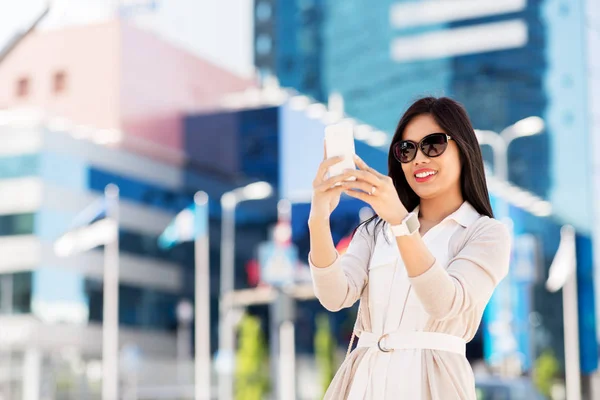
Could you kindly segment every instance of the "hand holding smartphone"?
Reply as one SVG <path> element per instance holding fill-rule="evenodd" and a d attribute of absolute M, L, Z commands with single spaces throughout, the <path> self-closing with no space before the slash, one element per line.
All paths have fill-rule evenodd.
<path fill-rule="evenodd" d="M 334 165 L 329 168 L 329 177 L 340 175 L 347 169 L 356 169 L 354 158 L 355 152 L 353 126 L 348 123 L 340 123 L 327 126 L 325 129 L 325 145 L 326 157 L 327 159 L 338 156 L 342 156 L 344 160 Z M 355 176 L 348 179 L 351 180 L 355 180 Z"/>

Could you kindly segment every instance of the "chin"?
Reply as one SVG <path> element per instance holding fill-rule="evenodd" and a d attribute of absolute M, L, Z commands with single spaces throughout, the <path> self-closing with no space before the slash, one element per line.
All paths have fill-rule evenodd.
<path fill-rule="evenodd" d="M 429 188 L 419 187 L 419 185 L 414 185 L 418 187 L 411 186 L 411 187 L 417 196 L 422 199 L 429 199 L 435 197 L 438 193 L 439 191 L 434 188 Z"/>
<path fill-rule="evenodd" d="M 421 200 L 422 199 L 427 200 L 435 198 L 439 196 L 439 192 L 435 190 L 428 190 L 426 191 L 422 190 L 418 192 L 415 191 L 415 192 Z"/>
<path fill-rule="evenodd" d="M 427 186 L 421 186 L 417 184 L 416 191 L 414 188 L 413 191 L 417 194 L 420 199 L 428 200 L 453 194 L 452 186 L 438 184 Z"/>

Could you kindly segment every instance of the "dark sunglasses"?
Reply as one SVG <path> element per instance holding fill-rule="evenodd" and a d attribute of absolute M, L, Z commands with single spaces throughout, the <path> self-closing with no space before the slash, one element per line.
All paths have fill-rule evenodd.
<path fill-rule="evenodd" d="M 430 158 L 437 157 L 443 154 L 448 146 L 448 141 L 452 139 L 450 136 L 444 133 L 433 133 L 426 136 L 418 143 L 408 140 L 401 140 L 393 145 L 392 149 L 395 159 L 401 163 L 408 163 L 414 160 L 416 156 L 419 147 L 424 155 Z"/>

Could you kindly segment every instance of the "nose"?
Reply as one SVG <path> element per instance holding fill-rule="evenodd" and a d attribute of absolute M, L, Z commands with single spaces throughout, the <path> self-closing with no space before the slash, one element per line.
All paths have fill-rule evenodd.
<path fill-rule="evenodd" d="M 420 148 L 417 151 L 415 158 L 413 161 L 413 162 L 415 166 L 420 166 L 420 165 L 429 163 L 429 158 L 424 154 Z"/>

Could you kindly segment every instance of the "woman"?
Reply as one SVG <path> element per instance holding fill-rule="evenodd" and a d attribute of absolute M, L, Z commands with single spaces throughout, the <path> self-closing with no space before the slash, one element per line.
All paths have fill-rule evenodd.
<path fill-rule="evenodd" d="M 511 239 L 507 228 L 493 217 L 486 185 L 482 157 L 473 128 L 464 108 L 450 98 L 421 98 L 409 108 L 400 121 L 393 138 L 388 159 L 389 176 L 382 175 L 356 157 L 358 169 L 346 171 L 343 175 L 326 179 L 327 168 L 341 160 L 337 158 L 324 159 L 315 178 L 309 223 L 311 247 L 309 257 L 316 296 L 328 310 L 335 311 L 351 306 L 360 299 L 359 315 L 354 330 L 359 339 L 356 349 L 346 357 L 325 395 L 325 399 L 374 399 L 421 399 L 444 400 L 476 398 L 473 372 L 465 356 L 465 347 L 477 331 L 484 309 L 497 285 L 508 272 Z M 331 235 L 328 217 L 338 204 L 341 192 L 368 203 L 377 215 L 359 226 L 345 254 L 338 257 Z"/>

